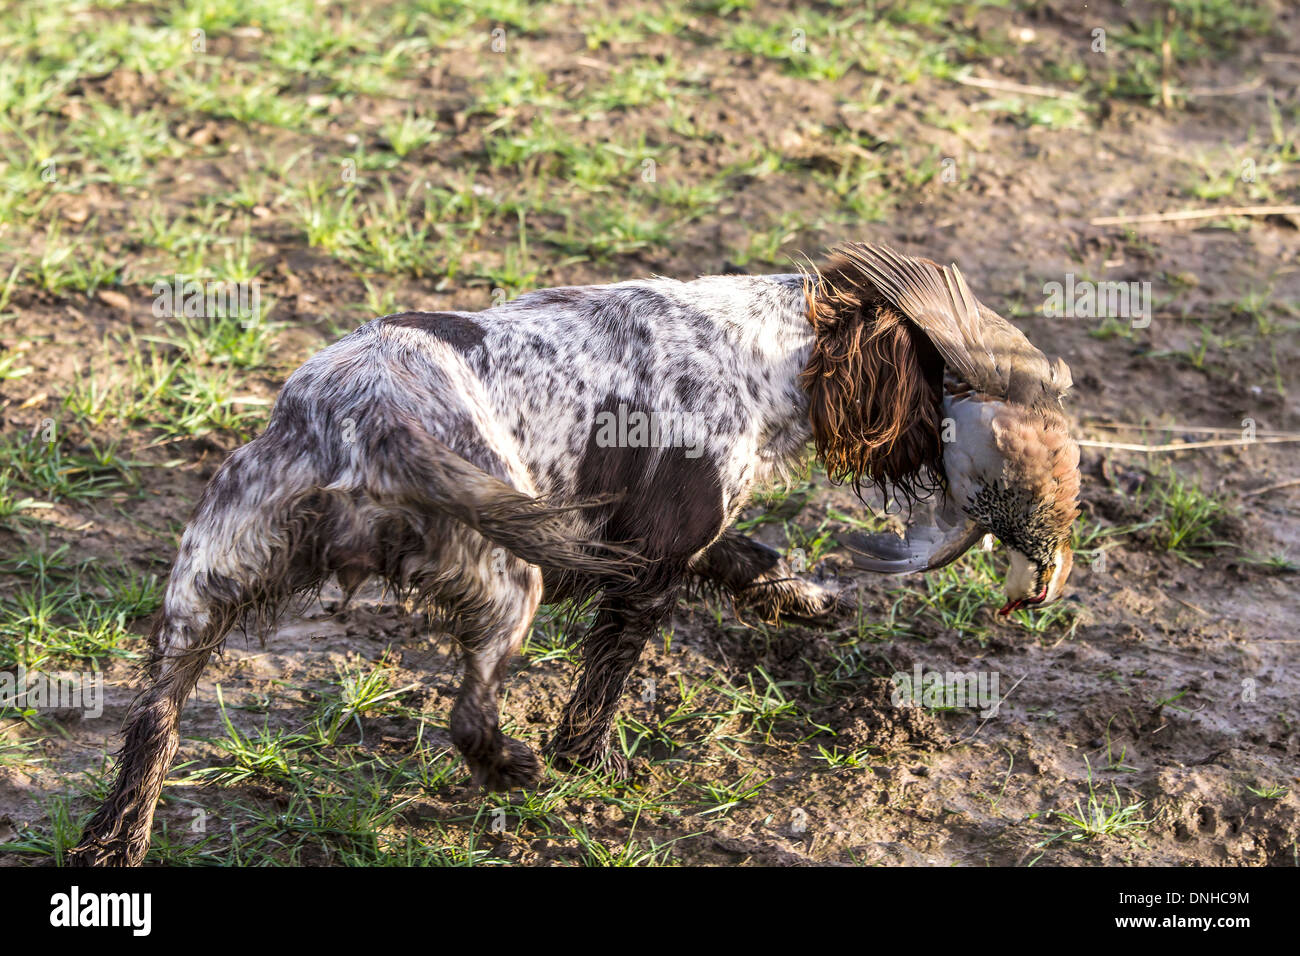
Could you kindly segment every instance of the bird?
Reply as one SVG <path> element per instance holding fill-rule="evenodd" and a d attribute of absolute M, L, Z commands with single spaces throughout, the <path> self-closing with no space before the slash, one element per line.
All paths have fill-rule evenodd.
<path fill-rule="evenodd" d="M 942 357 L 944 365 L 941 430 L 943 487 L 931 524 L 909 528 L 902 538 L 887 532 L 849 535 L 847 544 L 858 568 L 892 574 L 935 570 L 953 562 L 989 533 L 1001 541 L 1010 554 L 1003 616 L 1021 608 L 1051 604 L 1061 598 L 1073 564 L 1070 529 L 1079 513 L 1079 448 L 1070 435 L 1062 399 L 1073 382 L 1065 360 L 1050 361 L 1016 327 L 975 298 L 958 267 L 902 255 L 881 244 L 857 243 L 842 245 L 827 272 L 841 299 L 883 299 L 878 308 L 895 311 L 922 333 Z"/>

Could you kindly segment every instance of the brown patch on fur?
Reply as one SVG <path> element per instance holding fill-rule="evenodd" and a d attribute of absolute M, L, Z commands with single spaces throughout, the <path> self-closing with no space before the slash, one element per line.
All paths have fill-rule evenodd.
<path fill-rule="evenodd" d="M 720 470 L 709 454 L 691 458 L 680 448 L 632 447 L 601 447 L 594 426 L 578 466 L 576 495 L 583 501 L 608 502 L 607 506 L 591 509 L 589 515 L 598 528 L 598 536 L 612 547 L 626 547 L 643 562 L 630 584 L 632 590 L 648 594 L 658 593 L 680 582 L 692 557 L 719 537 L 725 524 Z M 619 397 L 609 394 L 596 409 L 597 414 L 618 408 Z M 611 594 L 619 582 L 608 582 L 604 590 Z"/>
<path fill-rule="evenodd" d="M 458 351 L 464 353 L 481 346 L 485 337 L 485 333 L 477 322 L 468 316 L 447 312 L 424 313 L 420 312 L 406 312 L 383 318 L 382 322 L 387 325 L 419 329 L 445 342 Z"/>
<path fill-rule="evenodd" d="M 809 416 L 817 452 L 833 482 L 849 481 L 860 496 L 864 479 L 887 493 L 891 488 L 911 500 L 928 494 L 942 485 L 941 405 L 944 364 L 936 349 L 919 329 L 887 305 L 856 265 L 839 255 L 808 281 L 808 317 L 817 335 L 809 361 L 799 380 L 809 397 Z"/>

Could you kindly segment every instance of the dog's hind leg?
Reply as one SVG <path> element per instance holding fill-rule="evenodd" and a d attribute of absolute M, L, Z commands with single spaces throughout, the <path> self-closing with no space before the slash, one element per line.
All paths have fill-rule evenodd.
<path fill-rule="evenodd" d="M 455 631 L 464 650 L 465 676 L 449 722 L 452 740 L 470 767 L 474 784 L 493 790 L 506 790 L 535 783 L 540 775 L 540 762 L 527 745 L 503 734 L 499 728 L 498 695 L 510 661 L 524 641 L 544 589 L 540 570 L 498 548 L 483 548 L 482 573 L 474 576 L 473 589 L 448 605 Z"/>
<path fill-rule="evenodd" d="M 124 725 L 115 783 L 110 795 L 87 824 L 79 844 L 68 855 L 74 865 L 139 865 L 148 849 L 154 810 L 170 765 L 178 748 L 178 716 L 211 654 L 246 611 L 269 614 L 289 592 L 313 585 L 311 566 L 294 560 L 313 514 L 281 470 L 267 467 L 268 447 L 254 442 L 234 452 L 209 484 L 185 532 L 151 636 L 150 683 L 134 700 Z"/>
<path fill-rule="evenodd" d="M 604 768 L 619 777 L 627 777 L 628 767 L 623 755 L 611 747 L 611 728 L 629 677 L 647 640 L 670 615 L 679 589 L 674 586 L 662 593 L 645 598 L 608 600 L 598 609 L 596 619 L 583 638 L 583 667 L 576 686 L 547 751 L 561 770 L 577 766 L 593 769 Z"/>
<path fill-rule="evenodd" d="M 738 608 L 754 610 L 763 621 L 776 621 L 782 616 L 809 619 L 826 618 L 840 606 L 841 600 L 835 593 L 798 575 L 781 553 L 734 530 L 729 530 L 693 561 L 689 570 L 705 581 L 718 586 L 732 596 Z"/>

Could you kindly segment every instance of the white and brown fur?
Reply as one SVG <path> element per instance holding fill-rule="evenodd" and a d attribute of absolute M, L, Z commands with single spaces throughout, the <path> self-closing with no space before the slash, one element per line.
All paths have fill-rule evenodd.
<path fill-rule="evenodd" d="M 924 335 L 868 294 L 834 305 L 832 269 L 820 275 L 712 276 L 685 282 L 661 278 L 532 292 L 486 312 L 401 313 L 374 320 L 312 357 L 287 380 L 263 435 L 232 453 L 208 485 L 184 533 L 152 636 L 151 680 L 128 713 L 114 790 L 89 824 L 71 859 L 82 864 L 139 864 L 147 850 L 155 804 L 178 745 L 178 715 L 209 658 L 236 624 L 266 629 L 291 595 L 314 592 L 333 575 L 349 594 L 372 575 L 427 603 L 464 648 L 466 674 L 450 720 L 451 735 L 479 785 L 497 789 L 529 785 L 539 777 L 540 763 L 529 747 L 499 731 L 497 692 L 540 603 L 597 599 L 595 618 L 583 640 L 584 665 L 566 710 L 546 749 L 558 765 L 622 767 L 609 742 L 611 721 L 644 642 L 668 616 L 689 577 L 703 578 L 767 615 L 821 616 L 835 604 L 831 593 L 793 576 L 779 554 L 729 529 L 757 484 L 797 462 L 811 440 L 837 480 L 886 482 L 915 494 L 943 480 L 938 429 L 944 364 Z M 685 412 L 705 423 L 695 455 L 682 447 L 602 447 L 595 439 L 597 415 L 622 405 L 646 412 Z"/>

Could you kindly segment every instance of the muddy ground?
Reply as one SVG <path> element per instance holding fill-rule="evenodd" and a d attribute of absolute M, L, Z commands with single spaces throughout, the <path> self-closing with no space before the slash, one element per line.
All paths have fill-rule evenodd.
<path fill-rule="evenodd" d="M 366 319 L 371 286 L 407 309 L 482 308 L 495 288 L 597 283 L 657 272 L 789 271 L 788 259 L 843 239 L 877 239 L 960 267 L 984 302 L 1010 317 L 1048 354 L 1064 356 L 1074 372 L 1068 411 L 1081 439 L 1130 443 L 1236 438 L 1249 418 L 1261 434 L 1300 432 L 1300 222 L 1296 215 L 1211 217 L 1190 222 L 1090 225 L 1095 217 L 1299 200 L 1300 21 L 1293 7 L 1265 4 L 1269 28 L 1234 35 L 1224 49 L 1189 45 L 1162 104 L 1158 81 L 1144 94 L 1104 88 L 1109 70 L 1086 60 L 1095 19 L 1117 36 L 1161 20 L 1168 5 L 934 5 L 934 22 L 897 21 L 968 74 L 1005 83 L 1082 91 L 1047 122 L 1036 117 L 1059 99 L 960 83 L 942 70 L 904 71 L 907 48 L 875 69 L 856 60 L 837 76 L 810 76 L 720 41 L 745 16 L 740 9 L 680 7 L 684 25 L 630 42 L 540 12 L 507 55 L 522 57 L 558 91 L 558 102 L 529 95 L 493 115 L 472 108 L 477 88 L 496 70 L 486 19 L 430 51 L 392 93 L 335 98 L 296 129 L 177 108 L 175 89 L 146 69 L 112 67 L 83 77 L 46 108 L 57 132 L 94 97 L 128 111 L 159 109 L 176 151 L 148 164 L 149 175 L 134 186 L 85 177 L 35 214 L 8 223 L 0 266 L 22 266 L 0 319 L 0 344 L 31 372 L 0 382 L 0 416 L 8 439 L 66 421 L 68 453 L 119 441 L 122 480 L 99 497 L 56 493 L 13 465 L 9 487 L 42 504 L 2 519 L 9 634 L 42 579 L 32 555 L 58 553 L 64 567 L 111 566 L 143 579 L 165 575 L 184 517 L 223 456 L 253 431 L 288 370 L 340 332 Z M 868 506 L 815 472 L 746 512 L 756 536 L 783 550 L 802 548 L 811 572 L 859 594 L 860 608 L 825 627 L 743 620 L 727 603 L 704 595 L 682 602 L 669 632 L 645 650 L 621 724 L 635 775 L 627 785 L 550 773 L 537 794 L 481 797 L 452 751 L 445 727 L 460 668 L 449 641 L 375 591 L 332 614 L 336 594 L 288 619 L 266 645 L 234 636 L 185 710 L 178 766 L 158 816 L 153 863 L 364 862 L 986 865 L 1297 865 L 1300 670 L 1300 474 L 1297 446 L 1283 442 L 1155 454 L 1084 449 L 1083 541 L 1066 610 L 1047 620 L 997 615 L 994 586 L 959 593 L 962 579 L 986 579 L 988 558 L 970 555 L 942 583 L 890 580 L 855 570 L 836 536 L 872 519 Z M 231 373 L 251 419 L 166 435 L 157 421 L 78 417 L 65 400 L 87 378 L 127 367 L 126 347 L 114 335 L 157 335 L 147 280 L 160 247 L 133 239 L 132 224 L 156 201 L 170 214 L 231 187 L 248 152 L 282 158 L 304 148 L 326 165 L 358 135 L 365 146 L 383 118 L 414 106 L 438 139 L 385 171 L 402 195 L 420 177 L 451 183 L 471 164 L 478 172 L 470 194 L 528 205 L 524 275 L 500 279 L 521 243 L 515 207 L 488 214 L 458 248 L 460 268 L 380 268 L 308 243 L 293 204 L 268 198 L 222 234 L 249 237 L 280 323 L 268 357 Z M 72 711 L 2 712 L 0 865 L 48 864 L 103 789 L 107 753 L 134 688 L 148 614 L 130 615 L 113 654 L 50 658 L 55 670 L 102 667 L 108 688 L 104 716 L 89 720 Z M 716 182 L 721 190 L 635 248 L 573 246 L 572 233 L 609 227 L 577 216 L 565 223 L 570 160 L 487 161 L 493 122 L 554 117 L 578 145 L 648 141 L 659 154 L 658 181 Z M 563 636 L 541 626 L 507 685 L 507 727 L 538 746 L 559 717 L 573 674 Z M 1042 315 L 1043 286 L 1068 274 L 1097 280 L 1152 282 L 1155 306 L 1148 326 Z M 921 669 L 997 674 L 1002 697 L 995 717 L 968 708 L 900 708 L 891 700 L 890 674 Z M 53 288 L 40 279 L 42 221 L 126 266 L 98 288 Z M 1159 494 L 1174 473 L 1221 504 L 1208 535 L 1184 549 L 1166 550 Z M 328 746 L 297 738 L 340 689 L 341 675 L 377 669 L 399 695 L 349 716 Z M 572 104 L 628 61 L 675 62 L 687 83 L 586 113 Z M 279 36 L 271 21 L 208 30 L 212 82 Z M 831 184 L 841 172 L 864 178 L 875 221 L 856 221 Z M 1090 798 L 1112 820 L 1090 833 L 1067 818 L 1088 815 Z M 118 14 L 160 23 L 160 7 L 131 5 Z M 802 7 L 762 12 L 780 32 Z M 1269 193 L 1239 176 L 1250 158 Z M 620 15 L 679 7 L 616 4 Z M 772 248 L 754 251 L 752 236 L 774 236 Z M 853 23 L 851 37 L 874 30 L 873 20 Z M 826 19 L 845 18 L 840 7 L 816 7 Z"/>

